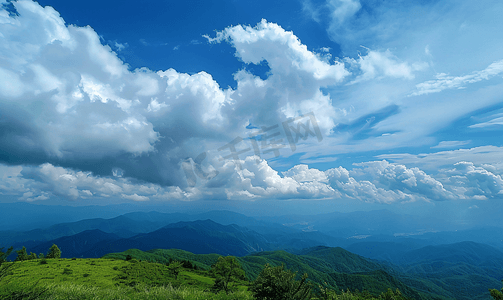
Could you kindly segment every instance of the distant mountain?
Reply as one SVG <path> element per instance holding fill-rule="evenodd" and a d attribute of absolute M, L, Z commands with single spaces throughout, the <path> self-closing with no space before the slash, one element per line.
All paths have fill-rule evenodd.
<path fill-rule="evenodd" d="M 99 218 L 83 220 L 77 222 L 57 224 L 45 229 L 37 229 L 24 232 L 10 231 L 0 231 L 0 245 L 13 245 L 19 248 L 23 246 L 33 247 L 41 243 L 62 237 L 74 235 L 87 230 L 98 230 L 108 233 L 112 233 L 124 238 L 129 238 L 141 233 L 148 233 L 177 222 L 192 222 L 206 218 L 223 225 L 229 225 L 234 224 L 248 228 L 262 235 L 261 239 L 267 240 L 269 250 L 282 249 L 291 251 L 317 245 L 336 246 L 344 243 L 344 241 L 316 231 L 304 231 L 274 223 L 259 221 L 241 214 L 227 211 L 214 211 L 201 214 L 191 215 L 176 213 L 144 212 L 136 212 L 127 214 L 109 219 L 103 219 Z"/>
<path fill-rule="evenodd" d="M 400 278 L 406 283 L 413 286 L 422 282 L 417 279 L 427 279 L 438 288 L 445 289 L 456 299 L 488 299 L 487 286 L 497 286 L 503 278 L 503 251 L 488 245 L 472 242 L 464 242 L 442 245 L 432 245 L 421 247 L 412 239 L 410 246 L 405 241 L 393 243 L 373 243 L 367 242 L 350 245 L 349 250 L 369 258 L 385 260 L 394 264 L 394 269 L 405 275 Z"/>
<path fill-rule="evenodd" d="M 64 223 L 75 222 L 80 220 L 101 218 L 106 219 L 113 218 L 126 213 L 134 211 L 139 211 L 147 209 L 151 210 L 155 209 L 134 204 L 123 204 L 100 206 L 73 206 L 51 205 L 42 205 L 31 203 L 19 202 L 13 203 L 0 203 L 0 228 L 5 231 L 27 231 L 39 228 L 46 228 L 55 224 Z M 169 207 L 165 207 L 162 209 L 169 209 Z"/>
<path fill-rule="evenodd" d="M 17 243 L 38 242 L 51 240 L 66 236 L 74 235 L 87 230 L 100 230 L 104 232 L 117 234 L 122 237 L 130 237 L 140 233 L 146 233 L 160 228 L 167 224 L 161 224 L 145 221 L 136 221 L 124 216 L 120 216 L 110 219 L 103 219 L 99 218 L 93 219 L 88 219 L 75 222 L 57 224 L 45 229 L 36 229 L 24 232 L 10 231 L 0 231 L 0 245 L 13 245 Z"/>
<path fill-rule="evenodd" d="M 270 249 L 269 244 L 265 238 L 259 234 L 246 228 L 235 225 L 222 225 L 209 220 L 204 221 L 180 222 L 166 226 L 153 232 L 142 234 L 129 238 L 120 239 L 109 242 L 101 242 L 96 244 L 87 254 L 91 253 L 98 257 L 113 252 L 120 252 L 132 248 L 139 249 L 145 251 L 153 249 L 170 249 L 172 248 L 181 249 L 199 254 L 214 253 L 222 255 L 229 255 L 242 256 L 256 251 L 260 251 Z"/>
<path fill-rule="evenodd" d="M 34 247 L 27 247 L 27 252 L 32 252 L 37 254 L 42 253 L 46 254 L 52 245 L 55 243 L 62 252 L 62 258 L 84 257 L 83 253 L 87 253 L 85 257 L 98 257 L 89 253 L 94 246 L 99 242 L 110 241 L 120 239 L 120 237 L 114 234 L 106 233 L 99 230 L 87 230 L 74 235 L 66 237 L 62 237 L 48 242 L 41 243 Z"/>

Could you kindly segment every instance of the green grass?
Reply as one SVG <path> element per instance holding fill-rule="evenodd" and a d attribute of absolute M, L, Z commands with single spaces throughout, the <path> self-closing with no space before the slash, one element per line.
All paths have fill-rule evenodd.
<path fill-rule="evenodd" d="M 88 300 L 108 299 L 112 300 L 127 299 L 135 300 L 152 299 L 185 299 L 189 300 L 196 299 L 215 299 L 219 300 L 236 299 L 253 299 L 250 293 L 241 291 L 227 295 L 223 293 L 216 294 L 193 287 L 180 287 L 176 288 L 172 286 L 156 286 L 150 287 L 146 286 L 128 287 L 120 287 L 104 289 L 82 285 L 66 284 L 51 287 L 47 293 L 41 300 Z"/>
<path fill-rule="evenodd" d="M 0 282 L 0 299 L 7 299 L 13 293 L 30 290 L 34 287 L 47 290 L 40 299 L 195 299 L 252 299 L 251 294 L 247 290 L 247 282 L 242 282 L 236 285 L 236 293 L 227 295 L 211 293 L 210 289 L 214 283 L 214 278 L 210 277 L 209 272 L 202 270 L 184 270 L 175 278 L 164 264 L 145 262 L 108 259 L 47 259 L 47 264 L 40 264 L 40 260 L 35 260 L 15 262 L 12 269 Z"/>

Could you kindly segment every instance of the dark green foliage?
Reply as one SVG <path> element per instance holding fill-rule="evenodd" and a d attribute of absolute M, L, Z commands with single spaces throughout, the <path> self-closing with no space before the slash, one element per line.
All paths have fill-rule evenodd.
<path fill-rule="evenodd" d="M 217 291 L 223 290 L 227 293 L 231 290 L 231 286 L 229 284 L 236 281 L 245 279 L 245 273 L 235 256 L 228 256 L 226 257 L 219 257 L 217 263 L 213 266 L 211 271 L 216 276 L 215 284 L 213 289 Z"/>
<path fill-rule="evenodd" d="M 46 257 L 45 256 L 43 253 L 40 253 L 38 257 L 38 258 L 42 259 Z"/>
<path fill-rule="evenodd" d="M 286 268 L 301 274 L 307 273 L 310 281 L 321 284 L 326 282 L 328 288 L 339 291 L 349 289 L 353 291 L 357 288 L 361 290 L 367 289 L 371 290 L 374 297 L 378 297 L 382 292 L 386 292 L 387 288 L 398 289 L 409 298 L 421 299 L 417 291 L 404 284 L 395 277 L 386 272 L 380 271 L 384 266 L 364 259 L 341 248 L 316 247 L 305 251 L 303 255 L 297 255 L 282 251 L 261 252 L 237 258 L 248 279 L 255 280 L 265 265 L 278 266 L 284 264 Z M 167 250 L 158 249 L 145 252 L 135 249 L 131 249 L 121 253 L 112 253 L 105 256 L 107 258 L 123 259 L 128 255 L 148 261 L 158 261 L 166 264 L 169 260 L 190 260 L 193 265 L 200 266 L 204 269 L 208 269 L 210 265 L 215 265 L 220 256 L 213 254 L 194 254 L 186 251 L 174 249 Z M 215 289 L 219 288 L 218 284 Z"/>
<path fill-rule="evenodd" d="M 17 255 L 15 261 L 22 261 L 30 259 L 27 253 L 26 248 L 23 246 L 21 250 L 16 251 Z"/>
<path fill-rule="evenodd" d="M 5 262 L 8 256 L 12 253 L 13 249 L 13 247 L 8 248 L 6 251 L 7 252 L 3 252 L 4 247 L 0 248 L 0 265 L 4 262 Z"/>
<path fill-rule="evenodd" d="M 494 300 L 503 300 L 503 289 L 502 287 L 501 291 L 499 291 L 495 289 L 489 289 L 491 295 Z M 503 280 L 502 281 L 503 283 Z"/>
<path fill-rule="evenodd" d="M 63 274 L 70 275 L 74 272 L 72 270 L 68 268 L 64 268 L 62 275 Z"/>
<path fill-rule="evenodd" d="M 31 251 L 28 259 L 32 260 L 33 259 L 37 259 L 38 258 L 36 254 L 32 252 Z"/>
<path fill-rule="evenodd" d="M 310 283 L 306 281 L 308 276 L 304 274 L 299 282 L 295 278 L 297 274 L 289 270 L 285 270 L 283 265 L 275 267 L 271 267 L 270 265 L 265 265 L 265 266 L 257 278 L 253 283 L 250 289 L 257 300 L 300 300 L 309 299 L 311 287 Z"/>
<path fill-rule="evenodd" d="M 373 295 L 380 295 L 383 291 L 383 287 L 391 288 L 395 290 L 399 289 L 405 292 L 410 297 L 417 299 L 421 298 L 420 294 L 416 291 L 407 286 L 386 272 L 381 270 L 375 271 L 349 274 L 343 273 L 331 273 L 330 276 L 334 281 L 339 289 L 355 291 L 357 289 L 369 291 Z"/>
<path fill-rule="evenodd" d="M 394 292 L 390 289 L 388 289 L 386 293 L 382 293 L 379 297 L 379 299 L 386 300 L 407 300 L 407 298 L 405 298 L 397 288 L 395 292 Z"/>
<path fill-rule="evenodd" d="M 53 244 L 50 248 L 46 256 L 46 258 L 51 258 L 49 259 L 56 258 L 60 258 L 61 256 L 61 251 L 56 244 Z"/>
<path fill-rule="evenodd" d="M 342 291 L 339 295 L 333 290 L 319 286 L 317 295 L 318 293 L 319 299 L 328 300 L 408 300 L 408 298 L 404 297 L 399 290 L 393 291 L 392 289 L 388 289 L 387 291 L 382 293 L 378 296 L 374 296 L 366 291 L 360 292 L 356 290 L 352 292 L 348 290 L 346 291 Z"/>
<path fill-rule="evenodd" d="M 183 268 L 189 269 L 193 269 L 193 266 L 191 262 L 187 260 L 183 260 L 182 262 L 183 266 Z"/>
<path fill-rule="evenodd" d="M 174 275 L 175 279 L 178 279 L 178 275 L 181 271 L 183 267 L 183 263 L 181 262 L 176 261 L 172 261 L 168 266 L 169 271 Z"/>
<path fill-rule="evenodd" d="M 126 254 L 125 260 L 128 261 L 132 260 L 132 256 L 128 254 L 127 256 Z"/>

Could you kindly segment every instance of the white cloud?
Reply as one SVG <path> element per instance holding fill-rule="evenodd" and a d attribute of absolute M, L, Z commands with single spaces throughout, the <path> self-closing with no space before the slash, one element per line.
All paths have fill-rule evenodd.
<path fill-rule="evenodd" d="M 429 148 L 454 148 L 466 145 L 472 142 L 470 141 L 442 141 L 437 145 Z"/>
<path fill-rule="evenodd" d="M 410 95 L 417 96 L 427 94 L 440 92 L 447 89 L 461 89 L 465 88 L 467 84 L 472 84 L 483 80 L 487 80 L 502 73 L 503 71 L 503 59 L 495 62 L 490 65 L 485 69 L 481 71 L 476 71 L 469 75 L 460 76 L 456 77 L 452 76 L 442 73 L 437 74 L 435 80 L 430 80 L 416 85 L 417 90 Z"/>
<path fill-rule="evenodd" d="M 458 163 L 454 164 L 454 168 L 442 170 L 441 174 L 444 178 L 442 180 L 452 185 L 454 185 L 457 192 L 466 198 L 471 199 L 477 199 L 500 198 L 503 194 L 503 178 L 499 175 L 493 173 L 480 166 L 476 166 L 471 162 L 462 161 Z"/>
<path fill-rule="evenodd" d="M 323 171 L 299 164 L 280 174 L 266 160 L 241 156 L 241 170 L 231 161 L 218 161 L 220 153 L 212 151 L 238 136 L 248 137 L 247 125 L 260 126 L 279 125 L 289 118 L 313 112 L 323 135 L 323 140 L 303 141 L 298 150 L 307 162 L 334 161 L 318 156 L 422 144 L 430 146 L 437 142 L 431 135 L 443 126 L 477 109 L 501 102 L 501 87 L 496 85 L 454 98 L 433 98 L 430 91 L 466 87 L 471 83 L 482 82 L 501 74 L 503 63 L 499 59 L 484 70 L 457 77 L 444 75 L 418 85 L 417 92 L 426 95 L 421 103 L 407 98 L 419 80 L 424 80 L 429 67 L 445 71 L 439 61 L 439 42 L 435 39 L 427 43 L 419 41 L 398 46 L 385 43 L 396 30 L 391 27 L 407 18 L 417 5 L 407 8 L 405 15 L 392 20 L 397 10 L 386 13 L 374 25 L 359 1 L 327 1 L 332 22 L 341 33 L 331 32 L 344 51 L 351 48 L 353 38 L 376 49 L 391 49 L 386 51 L 370 50 L 363 56 L 332 63 L 326 54 L 329 49 L 321 46 L 322 55 L 311 51 L 291 32 L 264 20 L 255 26 L 233 26 L 216 33 L 216 38 L 205 37 L 211 42 L 229 42 L 235 49 L 237 58 L 248 64 L 259 64 L 265 60 L 271 69 L 265 80 L 243 69 L 235 72 L 236 88 L 222 89 L 209 73 L 184 74 L 171 69 L 156 72 L 146 69 L 130 70 L 109 47 L 102 45 L 98 34 L 90 27 L 67 26 L 55 10 L 30 1 L 13 2 L 21 15 L 15 18 L 0 14 L 0 111 L 7 117 L 2 124 L 1 147 L 7 153 L 35 166 L 1 167 L 0 192 L 28 201 L 42 200 L 57 196 L 69 199 L 116 198 L 134 201 L 214 199 L 284 199 L 305 198 L 328 199 L 350 198 L 368 202 L 386 203 L 464 198 L 496 198 L 500 194 L 502 150 L 491 146 L 421 155 L 381 155 L 388 161 L 360 163 L 350 171 L 341 167 Z M 212 154 L 208 160 L 219 175 L 206 181 L 198 177 L 194 187 L 188 187 L 180 167 L 187 159 L 205 151 Z M 463 141 L 442 141 L 432 149 L 465 146 Z M 448 165 L 453 170 L 431 175 L 425 171 L 438 169 L 438 165 Z M 499 124 L 500 120 L 496 118 L 472 126 L 479 127 Z M 434 23 L 423 30 L 430 34 L 439 23 Z M 376 34 L 375 41 L 367 43 L 366 34 Z M 354 17 L 363 15 L 361 24 L 355 26 Z M 459 164 L 452 166 L 461 161 L 470 161 L 473 165 Z M 138 184 L 137 179 L 157 183 Z M 435 19 L 433 13 L 427 16 L 426 21 Z M 334 133 L 334 128 L 351 128 Z M 413 24 L 423 24 L 421 20 L 414 18 Z M 472 63 L 462 66 L 473 71 Z"/>
<path fill-rule="evenodd" d="M 368 50 L 368 54 L 364 56 L 359 55 L 358 60 L 347 58 L 344 60 L 351 65 L 357 65 L 362 74 L 350 83 L 353 83 L 369 80 L 376 78 L 388 77 L 395 78 L 414 79 L 413 71 L 421 70 L 427 67 L 427 64 L 421 63 L 417 63 L 410 65 L 405 62 L 401 62 L 388 50 L 383 52 Z"/>
<path fill-rule="evenodd" d="M 503 125 L 503 117 L 496 117 L 486 122 L 479 123 L 472 125 L 468 126 L 471 128 L 480 128 L 491 127 L 501 125 Z"/>
<path fill-rule="evenodd" d="M 127 195 L 123 194 L 120 196 L 125 199 L 132 200 L 138 202 L 146 201 L 150 200 L 149 197 L 145 196 L 140 196 L 135 193 L 136 194 L 131 195 Z"/>
<path fill-rule="evenodd" d="M 269 23 L 263 19 L 256 27 L 244 26 L 240 25 L 228 28 L 223 31 L 217 32 L 217 36 L 213 38 L 205 36 L 210 42 L 220 42 L 228 39 L 236 49 L 236 55 L 246 63 L 259 64 L 263 59 L 267 60 L 272 73 L 288 75 L 296 70 L 306 72 L 311 76 L 318 80 L 324 80 L 320 85 L 333 84 L 339 82 L 349 74 L 344 68 L 343 64 L 337 63 L 331 65 L 319 60 L 315 54 L 307 50 L 307 47 L 301 43 L 297 37 L 291 32 L 286 31 L 278 25 L 273 23 Z"/>
<path fill-rule="evenodd" d="M 119 50 L 119 52 L 125 49 L 128 45 L 126 42 L 126 44 L 118 43 L 116 40 L 114 43 L 115 48 L 116 48 L 118 52 Z"/>
<path fill-rule="evenodd" d="M 359 11 L 361 7 L 360 0 L 327 0 L 328 7 L 331 9 L 331 13 L 332 21 L 340 27 L 348 18 L 352 17 L 355 13 Z"/>
<path fill-rule="evenodd" d="M 455 164 L 462 161 L 468 161 L 478 165 L 487 164 L 497 167 L 503 160 L 503 147 L 491 146 L 483 146 L 466 149 L 461 149 L 431 153 L 413 154 L 404 153 L 400 154 L 385 154 L 376 156 L 379 159 L 385 159 L 397 163 L 417 166 L 423 169 L 435 171 L 443 167 Z"/>
<path fill-rule="evenodd" d="M 425 197 L 434 200 L 444 200 L 456 198 L 455 196 L 444 188 L 443 184 L 416 167 L 408 169 L 405 165 L 393 164 L 386 161 L 376 161 L 372 162 L 358 163 L 354 165 L 363 167 L 363 169 L 357 173 L 363 173 L 365 177 L 370 177 L 377 186 L 406 193 L 411 193 Z"/>

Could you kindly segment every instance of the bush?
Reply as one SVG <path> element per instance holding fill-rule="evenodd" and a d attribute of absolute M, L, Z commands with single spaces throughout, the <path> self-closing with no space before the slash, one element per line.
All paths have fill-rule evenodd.
<path fill-rule="evenodd" d="M 50 248 L 48 254 L 47 253 L 46 258 L 60 258 L 61 256 L 61 251 L 58 247 L 57 245 L 53 244 Z"/>
<path fill-rule="evenodd" d="M 46 258 L 45 257 L 40 260 L 40 264 L 47 264 L 48 263 Z"/>
<path fill-rule="evenodd" d="M 63 274 L 69 275 L 73 273 L 73 271 L 72 270 L 68 268 L 64 268 L 62 275 Z"/>
<path fill-rule="evenodd" d="M 281 300 L 285 299 L 300 300 L 309 299 L 311 287 L 307 281 L 307 274 L 303 275 L 300 281 L 295 280 L 296 274 L 289 270 L 285 270 L 283 264 L 282 266 L 272 267 L 267 264 L 253 283 L 250 289 L 257 300 Z"/>

